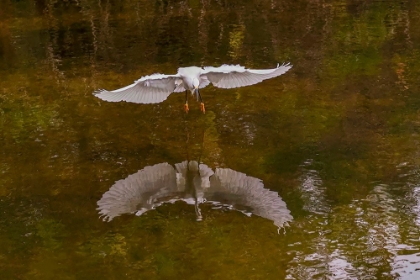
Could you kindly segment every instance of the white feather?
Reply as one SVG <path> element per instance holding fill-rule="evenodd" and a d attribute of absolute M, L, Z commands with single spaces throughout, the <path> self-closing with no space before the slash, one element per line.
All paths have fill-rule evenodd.
<path fill-rule="evenodd" d="M 186 90 L 194 91 L 193 80 L 198 79 L 200 89 L 205 87 L 211 83 L 216 87 L 223 88 L 233 88 L 247 86 L 259 83 L 265 80 L 279 76 L 287 72 L 293 66 L 289 64 L 282 64 L 273 69 L 248 69 L 239 65 L 223 65 L 219 67 L 206 67 L 202 68 L 194 66 L 188 67 L 182 67 L 178 69 L 178 73 L 174 75 L 154 74 L 149 76 L 145 76 L 136 81 L 132 84 L 122 88 L 111 91 L 102 89 L 94 92 L 95 96 L 103 100 L 111 102 L 118 102 L 122 101 L 145 104 L 162 102 L 167 99 L 172 92 L 182 92 Z"/>
<path fill-rule="evenodd" d="M 94 92 L 95 96 L 103 100 L 111 102 L 118 102 L 122 101 L 145 104 L 158 103 L 162 102 L 167 99 L 170 94 L 175 91 L 177 87 L 182 90 L 182 88 L 178 85 L 182 85 L 182 80 L 176 75 L 153 74 L 153 75 L 143 77 L 130 85 L 113 91 L 101 90 Z"/>
<path fill-rule="evenodd" d="M 293 65 L 288 64 L 284 64 L 273 69 L 264 69 L 260 70 L 252 69 L 246 69 L 242 66 L 238 65 L 223 65 L 219 67 L 205 67 L 203 73 L 215 87 L 224 88 L 233 88 L 247 86 L 255 84 L 267 79 L 273 78 L 281 75 L 287 72 Z"/>

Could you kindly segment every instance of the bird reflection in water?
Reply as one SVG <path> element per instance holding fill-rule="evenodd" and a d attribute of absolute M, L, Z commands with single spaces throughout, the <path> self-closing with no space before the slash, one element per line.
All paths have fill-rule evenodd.
<path fill-rule="evenodd" d="M 117 216 L 127 213 L 134 213 L 138 216 L 165 203 L 173 203 L 177 201 L 183 201 L 195 207 L 197 221 L 203 220 L 199 205 L 202 203 L 208 203 L 213 205 L 213 209 L 228 209 L 240 211 L 249 217 L 253 214 L 273 221 L 279 230 L 285 226 L 293 219 L 284 201 L 279 197 L 277 192 L 271 191 L 265 188 L 261 180 L 227 168 L 218 168 L 214 171 L 206 165 L 193 161 L 185 161 L 175 164 L 175 168 L 166 162 L 146 167 L 122 180 L 117 181 L 102 197 L 97 203 L 99 212 L 104 221 L 110 221 Z"/>

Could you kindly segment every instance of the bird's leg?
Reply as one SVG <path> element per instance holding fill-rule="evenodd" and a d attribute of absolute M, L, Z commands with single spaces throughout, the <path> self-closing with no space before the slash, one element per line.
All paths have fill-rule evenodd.
<path fill-rule="evenodd" d="M 197 88 L 197 92 L 200 102 L 201 102 L 200 106 L 200 110 L 204 113 L 205 113 L 205 108 L 200 92 L 199 94 L 199 90 Z"/>
<path fill-rule="evenodd" d="M 195 204 L 196 220 L 197 221 L 202 221 L 202 217 L 201 210 L 200 210 L 198 201 L 196 201 Z"/>
<path fill-rule="evenodd" d="M 188 103 L 188 91 L 186 91 L 185 98 L 185 102 L 184 109 L 187 114 L 189 110 Z"/>

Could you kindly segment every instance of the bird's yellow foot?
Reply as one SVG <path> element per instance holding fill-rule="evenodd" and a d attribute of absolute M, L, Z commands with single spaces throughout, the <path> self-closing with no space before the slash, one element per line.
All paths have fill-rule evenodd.
<path fill-rule="evenodd" d="M 201 103 L 200 105 L 200 109 L 204 114 L 205 112 L 205 108 L 204 103 Z"/>
<path fill-rule="evenodd" d="M 184 109 L 187 114 L 189 110 L 189 107 L 187 103 L 184 105 Z"/>

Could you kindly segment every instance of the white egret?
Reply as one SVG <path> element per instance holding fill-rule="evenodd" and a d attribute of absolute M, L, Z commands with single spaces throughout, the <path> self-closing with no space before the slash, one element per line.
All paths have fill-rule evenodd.
<path fill-rule="evenodd" d="M 219 67 L 197 67 L 195 66 L 178 68 L 178 73 L 174 75 L 154 74 L 142 77 L 131 85 L 111 91 L 102 89 L 94 92 L 95 96 L 103 100 L 111 102 L 118 102 L 122 101 L 145 104 L 158 103 L 166 100 L 172 92 L 181 92 L 185 91 L 185 103 L 184 108 L 187 113 L 189 109 L 188 104 L 188 89 L 192 95 L 196 94 L 197 99 L 201 103 L 200 107 L 202 112 L 205 113 L 205 108 L 199 89 L 203 88 L 212 83 L 214 87 L 223 88 L 233 88 L 246 86 L 256 84 L 264 80 L 276 77 L 281 75 L 288 71 L 293 65 L 287 64 L 282 64 L 273 69 L 248 69 L 239 65 L 223 65 Z"/>

